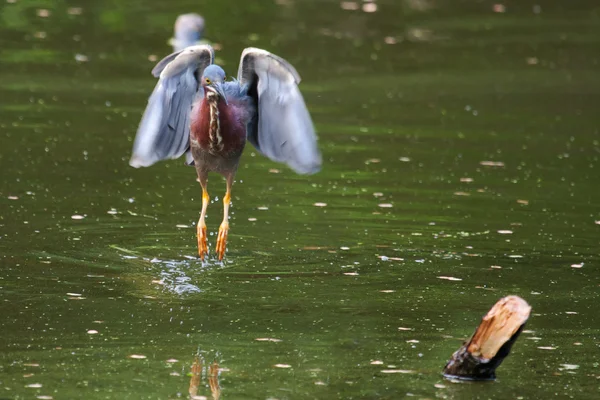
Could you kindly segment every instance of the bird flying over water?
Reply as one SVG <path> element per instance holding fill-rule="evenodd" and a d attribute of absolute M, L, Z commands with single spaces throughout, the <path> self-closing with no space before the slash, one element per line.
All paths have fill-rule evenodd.
<path fill-rule="evenodd" d="M 151 72 L 159 80 L 149 100 L 136 135 L 130 165 L 134 167 L 149 166 L 161 160 L 177 158 L 185 154 L 187 164 L 195 166 L 202 191 L 202 210 L 197 226 L 198 254 L 203 259 L 208 252 L 205 217 L 209 201 L 207 186 L 208 172 L 217 172 L 226 179 L 226 193 L 223 200 L 224 213 L 218 236 L 216 250 L 219 261 L 224 257 L 229 229 L 228 214 L 233 182 L 246 141 L 250 141 L 258 151 L 272 160 L 284 163 L 300 174 L 311 174 L 320 170 L 321 158 L 312 121 L 298 87 L 300 77 L 294 67 L 283 59 L 267 51 L 255 48 L 246 48 L 242 53 L 236 81 L 227 81 L 224 70 L 214 63 L 214 51 L 210 45 L 196 45 L 170 55 L 159 62 Z"/>

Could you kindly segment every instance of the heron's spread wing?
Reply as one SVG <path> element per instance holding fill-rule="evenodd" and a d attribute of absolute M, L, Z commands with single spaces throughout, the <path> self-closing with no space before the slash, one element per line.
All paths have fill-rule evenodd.
<path fill-rule="evenodd" d="M 203 45 L 190 47 L 166 57 L 158 63 L 152 72 L 159 80 L 149 100 L 136 134 L 130 165 L 134 167 L 142 167 L 149 166 L 161 160 L 179 157 L 189 149 L 190 114 L 192 105 L 200 88 L 197 77 L 201 76 L 204 69 L 214 61 L 214 52 L 211 46 Z"/>
<path fill-rule="evenodd" d="M 248 94 L 255 99 L 257 106 L 257 114 L 248 129 L 248 140 L 262 153 L 273 160 L 286 163 L 298 173 L 305 174 L 316 173 L 321 167 L 321 156 L 317 146 L 317 139 L 311 119 L 297 85 L 300 81 L 300 77 L 292 65 L 283 59 L 264 50 L 253 48 L 248 48 L 243 51 L 238 72 L 238 79 L 242 85 L 248 85 Z"/>

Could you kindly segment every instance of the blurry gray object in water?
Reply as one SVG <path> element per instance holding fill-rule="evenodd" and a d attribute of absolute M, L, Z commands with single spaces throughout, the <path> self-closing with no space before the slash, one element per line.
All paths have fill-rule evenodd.
<path fill-rule="evenodd" d="M 171 39 L 170 43 L 173 47 L 173 51 L 177 52 L 189 46 L 197 45 L 203 35 L 204 29 L 204 19 L 199 14 L 193 13 L 179 15 L 174 26 L 174 38 Z"/>

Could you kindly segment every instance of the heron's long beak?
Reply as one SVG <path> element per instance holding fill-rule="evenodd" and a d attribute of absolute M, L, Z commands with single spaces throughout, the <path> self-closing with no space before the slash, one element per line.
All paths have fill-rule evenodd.
<path fill-rule="evenodd" d="M 227 99 L 223 88 L 223 84 L 220 82 L 216 82 L 210 87 L 217 93 L 218 93 L 221 98 L 225 103 L 227 106 L 228 104 Z"/>

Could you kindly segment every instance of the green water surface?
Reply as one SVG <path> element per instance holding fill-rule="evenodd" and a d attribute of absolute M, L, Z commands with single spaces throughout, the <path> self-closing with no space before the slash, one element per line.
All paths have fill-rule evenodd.
<path fill-rule="evenodd" d="M 600 253 L 600 5 L 595 1 L 524 0 L 520 2 L 415 0 L 341 1 L 76 1 L 16 0 L 0 6 L 0 399 L 188 399 L 191 381 L 196 380 L 195 398 L 248 399 L 600 399 Z M 233 77 L 242 48 L 252 46 L 268 49 L 292 62 L 303 77 L 301 88 L 317 129 L 324 158 L 323 171 L 313 176 L 297 176 L 284 166 L 270 162 L 248 146 L 234 185 L 229 247 L 223 264 L 212 257 L 203 264 L 196 257 L 195 226 L 201 206 L 201 192 L 193 169 L 176 160 L 137 170 L 128 166 L 133 136 L 155 81 L 149 72 L 155 61 L 170 52 L 167 42 L 176 15 L 192 11 L 205 15 L 208 40 L 221 46 L 219 62 Z M 440 376 L 445 363 L 497 299 L 510 294 L 520 295 L 533 306 L 530 321 L 492 383 L 453 383 Z M 213 253 L 222 211 L 223 180 L 217 175 L 210 177 L 209 242 Z M 202 374 L 191 374 L 195 354 L 200 356 Z"/>

